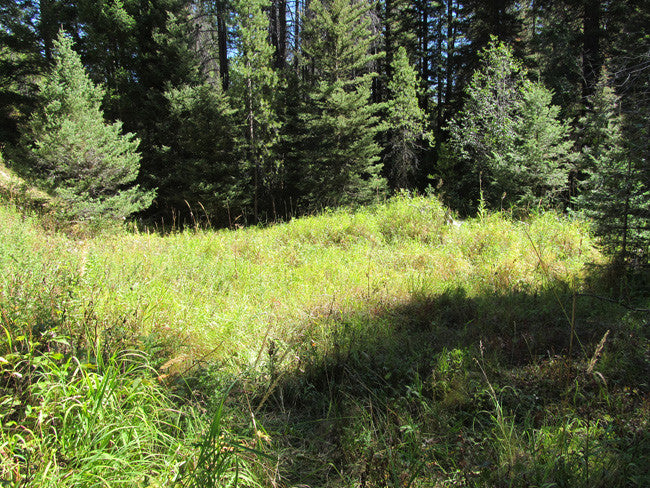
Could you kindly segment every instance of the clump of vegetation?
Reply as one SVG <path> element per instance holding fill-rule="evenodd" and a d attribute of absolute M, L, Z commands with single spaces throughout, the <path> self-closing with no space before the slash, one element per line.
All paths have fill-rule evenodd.
<path fill-rule="evenodd" d="M 485 198 L 491 208 L 518 206 L 522 207 L 549 206 L 556 203 L 558 196 L 567 186 L 567 179 L 575 156 L 571 154 L 572 142 L 568 139 L 569 126 L 558 118 L 560 108 L 551 104 L 552 93 L 541 84 L 529 81 L 524 67 L 513 55 L 511 49 L 494 39 L 481 54 L 482 67 L 475 71 L 466 90 L 467 101 L 462 112 L 458 113 L 450 123 L 451 162 L 465 168 L 465 175 L 455 185 L 454 191 L 473 195 L 466 203 L 478 202 L 479 196 L 474 192 L 482 186 L 481 199 Z M 444 174 L 446 180 L 451 176 Z"/>
<path fill-rule="evenodd" d="M 356 0 L 116 1 L 13 0 L 0 6 L 0 485 L 21 486 L 320 486 L 650 486 L 648 437 L 650 197 L 648 64 L 650 12 L 642 2 L 562 1 L 540 2 L 360 2 Z M 406 193 L 428 188 L 429 198 Z"/>
<path fill-rule="evenodd" d="M 74 310 L 79 303 L 85 264 L 85 245 L 65 236 L 43 232 L 36 219 L 4 206 L 0 209 L 2 228 L 0 235 L 0 264 L 3 270 L 0 289 L 0 479 L 11 486 L 206 486 L 194 483 L 205 452 L 216 452 L 222 461 L 212 472 L 212 479 L 223 481 L 249 478 L 247 465 L 238 466 L 238 452 L 245 442 L 229 435 L 223 423 L 206 421 L 216 412 L 206 410 L 195 396 L 181 398 L 167 388 L 145 352 L 129 348 L 144 345 L 135 340 L 139 332 L 128 333 L 119 317 L 98 317 L 86 310 L 84 315 L 75 315 Z M 220 443 L 204 444 L 209 427 L 212 434 L 217 433 Z"/>

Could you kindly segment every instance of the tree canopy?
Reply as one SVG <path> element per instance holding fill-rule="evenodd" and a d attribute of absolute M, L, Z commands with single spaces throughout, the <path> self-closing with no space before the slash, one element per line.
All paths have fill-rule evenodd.
<path fill-rule="evenodd" d="M 462 213 L 475 212 L 482 191 L 486 206 L 526 209 L 552 206 L 561 211 L 585 209 L 591 215 L 598 207 L 586 202 L 612 167 L 591 139 L 603 113 L 599 80 L 605 71 L 616 108 L 618 177 L 630 192 L 616 196 L 630 240 L 615 246 L 635 255 L 647 255 L 649 174 L 647 121 L 650 110 L 649 27 L 647 1 L 619 2 L 592 0 L 475 2 L 455 0 L 381 0 L 377 2 L 342 0 L 285 1 L 281 0 L 114 0 L 0 1 L 0 141 L 7 155 L 20 138 L 31 138 L 52 97 L 37 91 L 57 60 L 57 31 L 66 29 L 89 80 L 104 89 L 91 100 L 110 125 L 118 121 L 139 141 L 140 167 L 135 183 L 158 194 L 153 205 L 140 216 L 155 220 L 188 213 L 200 204 L 212 223 L 230 222 L 233 214 L 245 222 L 266 222 L 325 207 L 369 203 L 400 188 L 438 191 L 449 206 Z"/>

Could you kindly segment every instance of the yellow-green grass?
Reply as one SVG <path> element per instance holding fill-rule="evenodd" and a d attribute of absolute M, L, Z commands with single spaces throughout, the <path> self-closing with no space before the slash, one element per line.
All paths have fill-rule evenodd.
<path fill-rule="evenodd" d="M 61 400 L 35 396 L 59 369 L 62 388 L 76 378 L 65 367 L 90 363 L 88 382 L 113 380 L 116 403 L 137 383 L 147 386 L 139 397 L 155 406 L 172 385 L 182 412 L 149 424 L 137 411 L 113 409 L 109 415 L 135 424 L 106 423 L 119 429 L 143 433 L 161 459 L 144 460 L 137 451 L 106 448 L 130 466 L 130 479 L 110 486 L 128 486 L 135 479 L 156 479 L 160 486 L 178 486 L 182 477 L 192 486 L 206 486 L 202 478 L 225 479 L 237 472 L 220 438 L 230 430 L 246 447 L 256 447 L 272 455 L 269 463 L 243 449 L 242 468 L 250 479 L 241 486 L 358 486 L 364 478 L 367 486 L 448 486 L 480 474 L 484 486 L 500 486 L 523 473 L 517 486 L 555 484 L 588 487 L 597 467 L 600 481 L 641 475 L 632 462 L 645 448 L 632 427 L 617 427 L 612 419 L 618 415 L 631 426 L 644 426 L 643 391 L 629 395 L 629 385 L 643 384 L 645 342 L 629 338 L 641 330 L 643 315 L 597 299 L 576 296 L 593 276 L 589 264 L 604 261 L 584 222 L 553 213 L 539 213 L 522 222 L 500 212 L 456 223 L 436 199 L 399 195 L 386 203 L 354 212 L 343 209 L 267 227 L 232 230 L 192 230 L 167 234 L 122 232 L 81 239 L 42 230 L 41 221 L 9 205 L 0 206 L 0 310 L 4 336 L 0 341 L 0 378 L 3 382 L 2 409 L 17 398 L 30 405 L 0 411 L 0 417 L 18 422 L 0 435 L 0 458 L 8 461 L 5 475 L 18 479 L 32 468 L 35 478 L 49 476 L 48 459 L 58 462 L 65 430 L 39 436 L 40 412 L 48 413 L 51 426 L 61 425 Z M 124 368 L 113 359 L 130 347 L 149 352 L 156 371 L 142 367 L 143 381 L 110 372 L 103 364 Z M 100 443 L 86 445 L 89 463 L 56 465 L 61 480 L 107 473 Z M 158 383 L 155 375 L 188 372 L 182 381 Z M 70 346 L 56 348 L 51 329 L 69 337 Z M 85 387 L 67 395 L 71 406 L 93 389 Z M 226 463 L 222 472 L 200 466 L 204 459 Z M 33 381 L 15 376 L 31 369 L 41 371 Z M 620 429 L 611 440 L 599 425 Z M 34 464 L 20 456 L 32 445 Z M 588 372 L 589 361 L 599 361 L 598 373 Z M 588 441 L 602 451 L 585 450 Z M 227 407 L 221 400 L 230 391 Z"/>
<path fill-rule="evenodd" d="M 460 223 L 452 223 L 447 212 L 435 199 L 402 195 L 383 205 L 358 211 L 335 211 L 264 228 L 186 231 L 163 236 L 155 233 L 127 233 L 84 240 L 76 240 L 39 231 L 37 223 L 6 207 L 0 213 L 3 278 L 1 292 L 19 299 L 23 288 L 35 287 L 22 298 L 40 301 L 60 301 L 55 308 L 63 317 L 61 326 L 71 331 L 83 331 L 90 342 L 99 342 L 101 330 L 119 327 L 137 337 L 155 335 L 169 344 L 168 354 L 196 358 L 211 351 L 211 359 L 225 358 L 240 366 L 251 366 L 266 339 L 291 341 L 307 331 L 313 341 L 325 340 L 328 334 L 317 318 L 333 314 L 351 314 L 406 303 L 423 296 L 435 296 L 446 290 L 462 287 L 469 297 L 480 294 L 542 291 L 552 280 L 579 283 L 587 263 L 601 259 L 583 222 L 548 213 L 536 215 L 523 223 L 500 213 Z M 62 296 L 46 298 L 54 292 Z"/>

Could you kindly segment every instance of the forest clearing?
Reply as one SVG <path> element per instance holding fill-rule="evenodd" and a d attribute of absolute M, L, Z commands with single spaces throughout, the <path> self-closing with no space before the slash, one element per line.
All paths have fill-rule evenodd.
<path fill-rule="evenodd" d="M 15 488 L 224 488 L 541 487 L 546 488 L 649 487 L 650 483 L 650 0 L 539 0 L 0 0 L 0 485 Z"/>

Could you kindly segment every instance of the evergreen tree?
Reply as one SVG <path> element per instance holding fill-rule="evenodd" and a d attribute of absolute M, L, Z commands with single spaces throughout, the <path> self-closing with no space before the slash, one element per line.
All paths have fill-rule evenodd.
<path fill-rule="evenodd" d="M 383 42 L 386 48 L 386 57 L 389 70 L 394 58 L 400 47 L 405 47 L 408 57 L 415 56 L 417 49 L 417 38 L 416 33 L 417 21 L 417 8 L 414 8 L 414 2 L 407 0 L 383 0 L 383 9 L 380 10 L 383 22 Z"/>
<path fill-rule="evenodd" d="M 181 224 L 185 222 L 195 223 L 198 218 L 206 218 L 212 225 L 228 225 L 228 210 L 240 214 L 250 199 L 246 192 L 250 191 L 239 145 L 245 146 L 239 121 L 243 116 L 237 116 L 230 95 L 222 88 L 227 78 L 219 60 L 221 51 L 219 36 L 212 38 L 210 28 L 219 24 L 219 2 L 192 2 L 190 8 L 179 15 L 169 15 L 165 31 L 155 35 L 161 50 L 182 59 L 186 70 L 183 84 L 169 83 L 161 109 L 166 111 L 165 117 L 157 122 L 155 136 L 161 143 L 154 154 L 155 160 L 162 171 L 158 172 L 158 200 L 163 202 L 157 216 L 165 218 L 171 210 Z"/>
<path fill-rule="evenodd" d="M 273 150 L 278 141 L 279 125 L 275 109 L 275 97 L 278 86 L 278 75 L 273 69 L 273 48 L 269 43 L 269 17 L 263 11 L 269 5 L 268 0 L 238 0 L 235 5 L 238 34 L 238 54 L 234 64 L 234 89 L 240 104 L 240 120 L 244 120 L 241 143 L 244 154 L 244 166 L 251 176 L 253 188 L 253 207 L 255 220 L 259 222 L 262 199 L 269 199 L 272 208 L 275 204 L 273 199 L 281 164 L 275 158 Z"/>
<path fill-rule="evenodd" d="M 518 177 L 516 186 L 512 189 L 518 196 L 514 203 L 525 206 L 541 205 L 545 207 L 557 203 L 566 203 L 568 176 L 575 160 L 573 144 L 569 137 L 570 129 L 569 125 L 559 119 L 559 107 L 551 104 L 552 93 L 539 83 L 526 81 L 522 88 L 523 104 L 521 110 L 521 124 L 517 127 L 516 150 L 509 155 L 507 165 L 514 170 Z M 512 174 L 509 170 L 504 178 Z"/>
<path fill-rule="evenodd" d="M 228 90 L 229 86 L 228 29 L 226 21 L 230 14 L 232 8 L 230 0 L 190 0 L 188 8 L 189 12 L 189 22 L 194 32 L 194 47 L 203 73 L 210 78 L 220 77 L 223 91 Z"/>
<path fill-rule="evenodd" d="M 227 111 L 227 101 L 217 85 L 216 73 L 210 70 L 200 62 L 202 46 L 197 46 L 199 32 L 187 10 L 177 15 L 169 14 L 164 31 L 159 31 L 153 36 L 159 50 L 182 62 L 185 73 L 183 78 L 173 77 L 167 81 L 163 99 L 158 100 L 157 90 L 148 89 L 150 100 L 141 102 L 149 111 L 159 114 L 158 120 L 139 122 L 140 132 L 145 135 L 149 143 L 142 166 L 148 173 L 149 185 L 156 183 L 158 189 L 155 209 L 158 218 L 177 218 L 180 223 L 194 220 L 190 209 L 199 203 L 205 207 L 211 219 L 218 206 L 211 191 L 215 182 L 214 178 L 219 172 L 224 150 L 220 145 L 228 135 L 232 137 L 232 131 L 223 131 L 219 124 L 224 121 L 222 109 Z M 160 74 L 163 80 L 170 73 L 163 67 Z"/>
<path fill-rule="evenodd" d="M 468 42 L 465 35 L 467 21 L 463 5 L 457 0 L 445 0 L 439 1 L 421 0 L 422 7 L 429 6 L 423 10 L 423 16 L 421 52 L 419 63 L 422 67 L 421 76 L 426 89 L 420 105 L 426 109 L 428 118 L 434 122 L 436 147 L 438 153 L 441 145 L 448 137 L 447 126 L 451 117 L 461 109 L 464 89 L 462 81 L 467 78 L 466 71 Z M 427 99 L 425 94 L 434 89 L 436 104 L 431 104 Z M 433 20 L 429 28 L 423 20 L 432 16 Z"/>
<path fill-rule="evenodd" d="M 469 19 L 466 29 L 468 38 L 472 45 L 469 63 L 474 68 L 480 60 L 478 56 L 492 41 L 494 37 L 509 45 L 517 42 L 517 38 L 521 33 L 521 20 L 519 14 L 520 7 L 515 0 L 494 0 L 490 1 L 478 0 L 463 0 L 464 13 Z"/>
<path fill-rule="evenodd" d="M 385 180 L 381 177 L 380 148 L 374 139 L 379 129 L 376 108 L 371 102 L 371 82 L 375 74 L 368 69 L 369 64 L 381 56 L 370 52 L 375 38 L 370 29 L 369 4 L 347 0 L 332 0 L 324 2 L 313 0 L 304 29 L 303 68 L 307 74 L 308 96 L 302 113 L 303 127 L 303 191 L 312 207 L 368 202 L 385 189 Z"/>
<path fill-rule="evenodd" d="M 418 106 L 418 91 L 419 85 L 415 69 L 410 65 L 405 47 L 400 47 L 392 63 L 392 78 L 388 85 L 391 97 L 387 105 L 387 115 L 386 119 L 389 134 L 386 160 L 392 176 L 394 186 L 401 188 L 411 188 L 418 166 L 418 158 L 422 140 L 430 141 L 431 137 L 425 128 L 426 121 L 424 111 Z"/>
<path fill-rule="evenodd" d="M 35 21 L 37 10 L 35 3 L 30 0 L 0 0 L 0 145 L 4 142 L 16 143 L 17 128 L 27 114 L 34 108 L 36 88 L 33 79 L 38 74 L 42 67 Z"/>
<path fill-rule="evenodd" d="M 629 198 L 624 202 L 629 218 L 625 227 L 630 231 L 624 247 L 629 257 L 634 256 L 647 263 L 650 259 L 650 154 L 650 72 L 650 12 L 648 0 L 640 0 L 632 2 L 619 2 L 614 4 L 617 8 L 621 27 L 618 31 L 616 23 L 610 30 L 616 33 L 611 63 L 618 91 L 624 95 L 621 101 L 623 120 L 622 130 L 628 165 L 628 184 L 630 188 Z"/>
<path fill-rule="evenodd" d="M 552 92 L 554 103 L 560 106 L 562 117 L 577 120 L 584 107 L 582 100 L 582 83 L 584 82 L 582 73 L 583 17 L 582 0 L 535 0 L 533 8 L 529 10 L 527 22 L 530 26 L 527 36 L 528 66 Z"/>
<path fill-rule="evenodd" d="M 142 155 L 138 182 L 147 189 L 157 188 L 157 198 L 148 212 L 159 216 L 179 211 L 187 206 L 183 202 L 180 210 L 176 205 L 176 195 L 182 182 L 175 179 L 179 172 L 168 146 L 175 139 L 168 131 L 171 114 L 166 93 L 170 90 L 201 84 L 203 80 L 197 76 L 197 53 L 189 32 L 195 27 L 189 23 L 188 0 L 47 0 L 52 3 L 74 4 L 77 12 L 75 41 L 79 37 L 77 47 L 92 80 L 105 86 L 103 106 L 107 120 L 121 120 L 126 131 L 135 133 L 141 141 L 139 148 Z"/>
<path fill-rule="evenodd" d="M 202 207 L 212 224 L 228 224 L 224 210 L 231 209 L 240 211 L 246 201 L 244 190 L 244 176 L 237 162 L 235 110 L 231 108 L 228 97 L 222 92 L 219 78 L 210 83 L 173 89 L 166 94 L 171 108 L 166 130 L 169 135 L 168 150 L 162 156 L 170 162 L 169 184 L 175 186 L 175 191 L 170 193 L 167 199 L 169 204 L 178 209 Z"/>
<path fill-rule="evenodd" d="M 507 45 L 518 55 L 520 54 L 519 41 L 521 34 L 521 25 L 518 13 L 520 3 L 513 0 L 444 0 L 448 3 L 447 18 L 447 31 L 451 27 L 456 46 L 450 46 L 449 52 L 452 56 L 453 65 L 448 65 L 446 69 L 448 72 L 446 86 L 448 93 L 446 97 L 451 103 L 450 114 L 454 114 L 462 107 L 463 91 L 470 83 L 474 73 L 480 66 L 482 62 L 481 54 L 495 38 Z"/>
<path fill-rule="evenodd" d="M 121 123 L 105 124 L 100 104 L 105 91 L 90 81 L 77 54 L 73 49 L 71 40 L 61 31 L 53 46 L 54 66 L 40 84 L 40 95 L 44 105 L 32 115 L 28 123 L 22 141 L 32 173 L 41 184 L 60 198 L 65 204 L 69 217 L 78 220 L 121 219 L 150 205 L 153 195 L 142 191 L 136 186 L 128 186 L 137 178 L 140 156 L 137 151 L 139 141 L 130 134 L 121 135 Z"/>
<path fill-rule="evenodd" d="M 380 41 L 384 48 L 386 55 L 378 64 L 378 76 L 375 90 L 379 89 L 382 101 L 386 99 L 388 84 L 393 75 L 392 68 L 393 60 L 401 46 L 405 48 L 409 59 L 417 59 L 417 38 L 416 34 L 417 20 L 417 9 L 410 0 L 383 0 L 377 3 L 378 12 L 381 17 L 383 29 L 382 31 L 383 37 Z"/>
<path fill-rule="evenodd" d="M 451 148 L 460 165 L 454 170 L 467 175 L 461 182 L 461 190 L 477 197 L 478 189 L 482 184 L 483 196 L 489 205 L 497 208 L 503 204 L 528 206 L 534 204 L 548 205 L 556 201 L 559 192 L 566 189 L 569 164 L 572 159 L 571 144 L 568 140 L 568 126 L 558 120 L 558 108 L 551 105 L 551 93 L 542 86 L 527 80 L 525 70 L 504 44 L 494 42 L 482 53 L 483 67 L 476 71 L 466 91 L 467 99 L 465 107 L 450 123 Z"/>
<path fill-rule="evenodd" d="M 642 242 L 647 246 L 648 239 L 647 214 L 643 215 L 643 209 L 647 207 L 648 195 L 643 186 L 639 166 L 634 164 L 633 151 L 629 151 L 623 138 L 619 100 L 607 82 L 607 78 L 603 76 L 597 86 L 595 92 L 589 99 L 590 109 L 580 122 L 582 128 L 580 168 L 588 176 L 581 184 L 581 193 L 576 199 L 576 206 L 593 220 L 596 234 L 602 237 L 604 244 L 609 251 L 625 258 L 631 251 L 635 254 L 639 251 L 647 253 Z"/>
<path fill-rule="evenodd" d="M 287 0 L 271 0 L 269 12 L 270 26 L 270 38 L 274 51 L 274 67 L 279 70 L 283 70 L 286 64 L 287 46 Z"/>
<path fill-rule="evenodd" d="M 54 43 L 61 29 L 66 31 L 78 43 L 80 40 L 80 29 L 81 24 L 79 16 L 79 6 L 77 0 L 38 0 L 38 32 L 42 45 L 43 53 L 47 62 L 51 62 L 53 58 L 54 48 Z"/>

